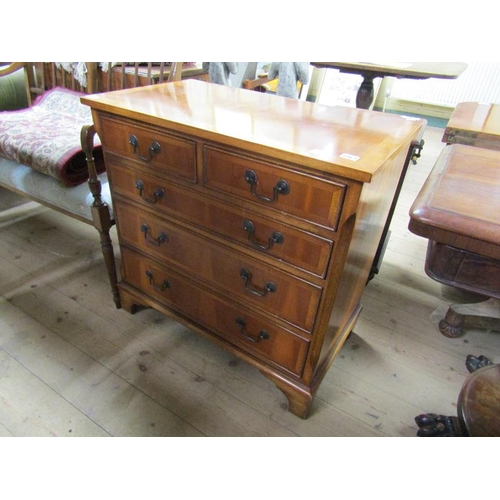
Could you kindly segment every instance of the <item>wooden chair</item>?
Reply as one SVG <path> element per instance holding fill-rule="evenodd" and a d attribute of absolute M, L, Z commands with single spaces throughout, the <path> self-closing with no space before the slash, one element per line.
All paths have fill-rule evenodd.
<path fill-rule="evenodd" d="M 250 90 L 261 92 L 267 92 L 273 87 L 277 87 L 278 79 L 271 79 L 267 76 L 263 75 L 254 79 L 248 79 L 244 81 L 244 88 Z M 303 92 L 304 86 L 302 82 L 298 82 L 297 86 L 298 92 L 298 99 L 302 99 L 303 95 L 305 101 L 305 97 Z"/>
<path fill-rule="evenodd" d="M 183 79 L 192 78 L 208 81 L 208 72 L 202 68 L 202 64 L 195 64 L 178 62 L 174 62 L 170 64 L 162 63 L 154 63 L 150 62 L 144 63 L 135 62 L 135 63 L 120 62 L 118 63 L 105 63 L 98 65 L 95 71 L 95 80 L 92 85 L 96 88 L 95 92 L 101 92 L 120 89 L 133 88 L 141 86 L 167 82 L 176 81 Z"/>
<path fill-rule="evenodd" d="M 110 230 L 115 223 L 106 172 L 97 174 L 94 156 L 94 141 L 96 133 L 92 123 L 82 126 L 80 141 L 88 166 L 88 178 L 86 183 L 68 187 L 56 179 L 15 161 L 0 156 L 0 186 L 15 193 L 76 219 L 92 225 L 97 229 L 112 291 L 113 299 L 117 308 L 121 307 L 117 286 L 117 274 Z M 169 65 L 161 63 L 153 68 L 153 63 L 133 63 L 110 65 L 106 68 L 95 62 L 78 63 L 80 73 L 70 72 L 60 63 L 11 62 L 0 68 L 0 78 L 20 71 L 24 72 L 24 84 L 29 106 L 33 104 L 34 100 L 48 90 L 57 87 L 61 87 L 85 93 L 94 93 L 113 90 L 127 86 L 136 86 L 180 80 L 183 76 L 183 63 L 173 63 Z"/>

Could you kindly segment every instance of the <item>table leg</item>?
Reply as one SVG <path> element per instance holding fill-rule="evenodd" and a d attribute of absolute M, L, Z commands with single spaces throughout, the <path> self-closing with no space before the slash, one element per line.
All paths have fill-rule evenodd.
<path fill-rule="evenodd" d="M 444 319 L 439 322 L 439 330 L 445 336 L 451 338 L 457 338 L 464 334 L 467 328 L 474 328 L 494 330 L 500 331 L 500 299 L 490 298 L 484 302 L 469 304 L 453 304 L 448 310 Z"/>
<path fill-rule="evenodd" d="M 473 355 L 468 355 L 466 359 L 466 367 L 470 374 L 472 373 L 480 368 L 487 367 L 485 366 L 490 366 L 494 363 L 490 359 L 483 355 L 477 357 Z"/>
<path fill-rule="evenodd" d="M 418 415 L 415 419 L 414 419 L 419 428 L 417 433 L 417 437 L 461 437 L 465 435 L 464 432 L 457 417 L 451 416 L 439 415 L 432 413 Z"/>
<path fill-rule="evenodd" d="M 362 109 L 368 109 L 370 108 L 374 98 L 374 77 L 367 75 L 363 75 L 363 81 L 360 86 L 357 93 L 356 100 L 356 107 Z"/>

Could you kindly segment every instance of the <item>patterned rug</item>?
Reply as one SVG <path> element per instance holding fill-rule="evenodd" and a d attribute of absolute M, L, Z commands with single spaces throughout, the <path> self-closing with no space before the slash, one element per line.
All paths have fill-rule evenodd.
<path fill-rule="evenodd" d="M 0 112 L 0 155 L 30 167 L 40 172 L 58 179 L 67 186 L 77 185 L 87 180 L 88 172 L 85 156 L 80 143 L 81 126 L 93 123 L 90 108 L 80 103 L 81 93 L 58 87 L 46 92 L 35 101 L 32 107 L 20 110 Z M 96 135 L 94 157 L 98 172 L 103 172 L 105 168 L 100 144 Z"/>

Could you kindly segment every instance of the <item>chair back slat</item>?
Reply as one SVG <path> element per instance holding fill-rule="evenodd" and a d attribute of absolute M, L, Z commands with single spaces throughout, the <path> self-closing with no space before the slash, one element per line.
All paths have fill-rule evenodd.
<path fill-rule="evenodd" d="M 107 83 L 106 90 L 109 91 L 111 90 L 111 73 L 112 63 L 110 62 L 108 62 L 106 63 L 108 68 Z"/>
<path fill-rule="evenodd" d="M 170 73 L 169 75 L 168 82 L 179 81 L 181 80 L 182 76 L 182 71 L 183 63 L 181 62 L 172 62 L 171 65 Z"/>
<path fill-rule="evenodd" d="M 121 89 L 125 89 L 126 87 L 126 71 L 125 73 L 126 64 L 127 63 L 123 62 L 121 64 L 121 72 L 122 70 L 121 79 Z"/>
<path fill-rule="evenodd" d="M 0 77 L 24 69 L 27 99 L 30 106 L 35 98 L 50 89 L 59 86 L 91 94 L 96 93 L 167 82 L 180 81 L 183 76 L 183 62 L 165 62 L 155 63 L 151 62 L 145 63 L 141 62 L 129 63 L 108 63 L 86 62 L 84 70 L 86 79 L 86 83 L 81 80 L 79 72 L 74 71 L 77 63 L 37 62 L 12 62 L 0 68 Z"/>
<path fill-rule="evenodd" d="M 163 83 L 164 81 L 165 64 L 166 63 L 162 62 L 160 64 L 160 72 L 159 83 Z"/>
<path fill-rule="evenodd" d="M 97 67 L 96 71 L 98 72 L 97 85 L 101 91 L 109 91 L 128 88 L 133 88 L 141 86 L 180 80 L 182 77 L 183 62 L 177 62 L 169 63 L 161 62 L 157 63 L 151 62 L 122 62 L 118 63 L 106 63 L 106 68 Z"/>
<path fill-rule="evenodd" d="M 139 86 L 139 62 L 135 62 L 134 69 L 134 88 Z"/>

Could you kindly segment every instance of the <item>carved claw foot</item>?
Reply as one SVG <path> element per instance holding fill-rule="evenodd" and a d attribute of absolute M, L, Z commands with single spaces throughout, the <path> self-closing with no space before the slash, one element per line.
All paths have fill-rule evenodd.
<path fill-rule="evenodd" d="M 493 362 L 485 356 L 481 355 L 477 357 L 473 355 L 468 355 L 465 362 L 467 370 L 472 373 L 478 369 L 483 367 L 488 366 L 493 364 Z"/>
<path fill-rule="evenodd" d="M 415 421 L 419 427 L 417 434 L 418 437 L 456 437 L 462 435 L 456 417 L 451 417 L 430 413 L 428 414 L 422 414 L 415 417 Z"/>
<path fill-rule="evenodd" d="M 469 328 L 500 331 L 500 299 L 490 298 L 485 301 L 471 304 L 454 304 L 450 306 L 446 314 L 445 318 L 440 321 L 439 326 L 440 331 L 445 337 L 454 338 L 461 336 Z"/>
<path fill-rule="evenodd" d="M 456 338 L 460 337 L 464 333 L 461 325 L 454 325 L 449 323 L 444 319 L 442 319 L 439 323 L 439 331 L 445 336 L 449 338 Z"/>

